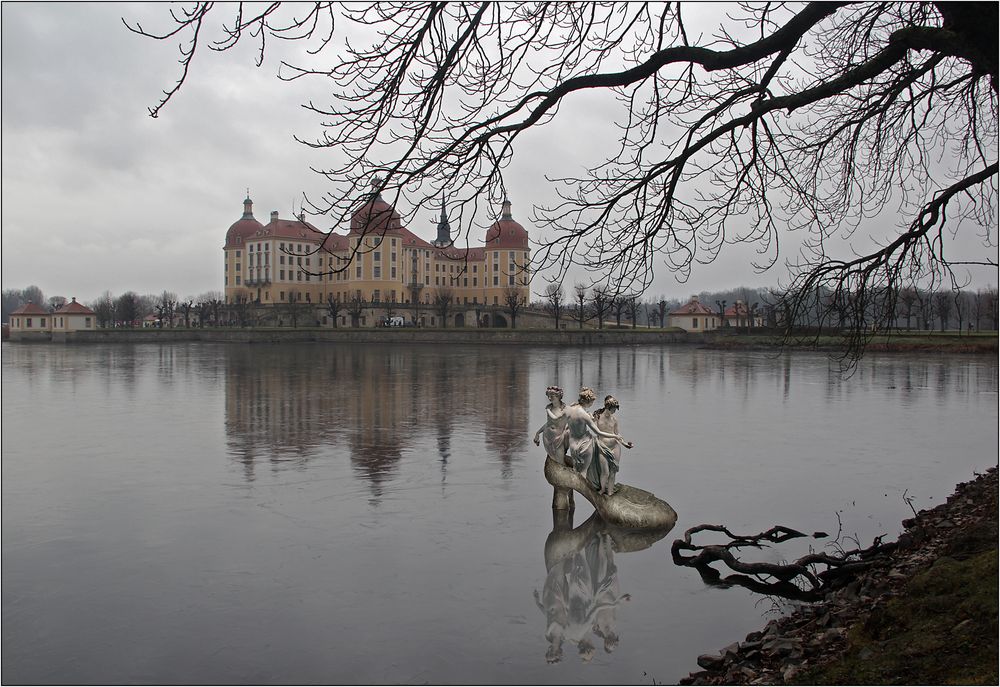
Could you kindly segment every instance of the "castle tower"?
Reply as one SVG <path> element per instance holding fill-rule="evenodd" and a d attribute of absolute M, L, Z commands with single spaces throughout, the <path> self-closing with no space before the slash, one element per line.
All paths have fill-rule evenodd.
<path fill-rule="evenodd" d="M 451 228 L 446 213 L 444 196 L 442 194 L 442 203 L 440 220 L 437 225 L 437 237 L 431 244 L 437 247 L 446 247 L 452 244 L 451 233 Z"/>

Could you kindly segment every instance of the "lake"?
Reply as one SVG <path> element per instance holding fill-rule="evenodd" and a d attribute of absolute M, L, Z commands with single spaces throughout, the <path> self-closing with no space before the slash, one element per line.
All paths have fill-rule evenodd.
<path fill-rule="evenodd" d="M 696 668 L 695 656 L 718 649 L 761 627 L 775 610 L 771 599 L 741 588 L 708 588 L 695 570 L 672 564 L 669 543 L 697 523 L 720 523 L 739 533 L 755 533 L 777 524 L 870 544 L 875 535 L 897 535 L 910 511 L 940 503 L 958 483 L 998 462 L 998 368 L 995 356 L 869 355 L 849 379 L 824 354 L 714 351 L 668 345 L 592 348 L 396 345 L 34 345 L 2 344 L 2 662 L 4 683 L 672 683 Z M 619 481 L 652 491 L 678 510 L 678 525 L 666 537 L 636 551 L 619 547 L 579 496 L 573 523 L 554 523 L 542 451 L 530 439 L 545 420 L 546 386 L 563 386 L 569 403 L 582 384 L 619 398 L 621 433 L 637 446 L 623 455 Z M 747 555 L 777 561 L 831 545 L 831 538 L 794 541 Z"/>

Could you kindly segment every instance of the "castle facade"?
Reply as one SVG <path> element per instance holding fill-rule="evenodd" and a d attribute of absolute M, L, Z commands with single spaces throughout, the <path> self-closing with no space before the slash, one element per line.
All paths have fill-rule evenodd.
<path fill-rule="evenodd" d="M 352 322 L 361 326 L 373 326 L 379 309 L 399 307 L 399 314 L 413 322 L 426 325 L 481 326 L 480 311 L 501 308 L 515 294 L 526 304 L 530 301 L 530 254 L 528 232 L 511 216 L 511 203 L 504 201 L 499 218 L 487 230 L 483 247 L 458 248 L 451 244 L 451 230 L 443 207 L 435 241 L 427 242 L 403 226 L 399 213 L 379 195 L 353 212 L 348 233 L 322 232 L 303 218 L 282 219 L 273 211 L 266 226 L 253 217 L 253 203 L 247 195 L 242 216 L 227 231 L 224 248 L 224 291 L 227 304 L 250 303 L 262 305 L 309 304 L 322 307 L 329 301 L 367 304 L 366 312 Z M 450 300 L 453 322 L 438 323 L 430 311 L 440 299 Z M 346 314 L 337 314 L 340 321 L 326 324 L 350 326 L 352 318 Z M 468 312 L 477 311 L 470 321 Z"/>

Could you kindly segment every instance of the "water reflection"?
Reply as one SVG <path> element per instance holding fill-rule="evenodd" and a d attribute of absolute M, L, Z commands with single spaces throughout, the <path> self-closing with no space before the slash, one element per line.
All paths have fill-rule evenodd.
<path fill-rule="evenodd" d="M 591 662 L 599 643 L 608 654 L 616 649 L 619 642 L 616 613 L 621 604 L 631 599 L 630 594 L 621 594 L 614 554 L 643 550 L 665 537 L 670 530 L 646 531 L 625 530 L 608 524 L 595 513 L 574 530 L 572 511 L 553 511 L 553 529 L 546 539 L 544 553 L 547 575 L 541 594 L 534 589 L 535 602 L 546 618 L 545 638 L 548 643 L 545 656 L 549 663 L 562 661 L 566 641 L 572 645 L 583 662 Z"/>
<path fill-rule="evenodd" d="M 476 350 L 471 354 L 442 355 L 437 347 L 345 346 L 318 345 L 291 347 L 254 346 L 232 349 L 226 359 L 226 436 L 231 457 L 242 464 L 245 479 L 252 482 L 260 465 L 265 462 L 274 470 L 303 468 L 318 455 L 338 446 L 347 452 L 355 474 L 368 483 L 374 499 L 382 497 L 385 483 L 395 477 L 404 454 L 428 444 L 435 446 L 443 483 L 447 482 L 447 466 L 455 438 L 481 435 L 487 452 L 499 462 L 501 478 L 511 479 L 514 465 L 527 449 L 527 365 L 506 348 Z"/>

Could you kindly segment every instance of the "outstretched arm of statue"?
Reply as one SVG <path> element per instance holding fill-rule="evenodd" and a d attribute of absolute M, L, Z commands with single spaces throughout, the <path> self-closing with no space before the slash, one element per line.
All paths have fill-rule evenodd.
<path fill-rule="evenodd" d="M 624 441 L 620 435 L 603 431 L 589 415 L 582 416 L 586 419 L 587 425 L 593 433 L 600 437 L 604 437 L 606 439 L 617 439 L 620 441 Z"/>

